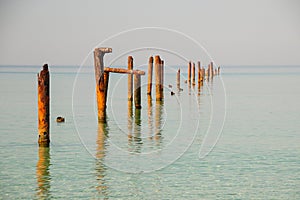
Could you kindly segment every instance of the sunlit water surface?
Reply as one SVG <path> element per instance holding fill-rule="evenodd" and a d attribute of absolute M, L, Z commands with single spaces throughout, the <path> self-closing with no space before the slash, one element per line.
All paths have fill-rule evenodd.
<path fill-rule="evenodd" d="M 222 68 L 222 76 L 215 77 L 213 81 L 206 82 L 199 92 L 197 85 L 189 90 L 188 85 L 184 83 L 186 73 L 182 74 L 181 87 L 184 91 L 178 92 L 176 85 L 176 74 L 170 70 L 165 77 L 164 103 L 157 103 L 154 98 L 149 102 L 146 93 L 146 77 L 142 77 L 142 107 L 140 111 L 128 108 L 127 95 L 127 75 L 110 75 L 109 94 L 107 106 L 107 124 L 97 124 L 94 90 L 94 78 L 92 67 L 76 76 L 77 67 L 51 67 L 51 148 L 39 148 L 37 144 L 37 87 L 36 74 L 41 68 L 36 66 L 0 66 L 0 105 L 1 109 L 0 122 L 0 153 L 1 157 L 0 168 L 0 199 L 38 199 L 42 198 L 83 199 L 238 199 L 300 199 L 300 122 L 300 67 L 243 66 Z M 65 123 L 57 124 L 55 118 L 61 115 L 67 119 Z M 206 151 L 213 150 L 206 156 L 201 156 L 201 147 L 207 147 Z M 212 148 L 219 135 L 218 129 L 224 127 L 216 146 Z M 174 96 L 169 95 L 171 91 L 176 92 Z M 225 123 L 223 118 L 226 110 Z"/>

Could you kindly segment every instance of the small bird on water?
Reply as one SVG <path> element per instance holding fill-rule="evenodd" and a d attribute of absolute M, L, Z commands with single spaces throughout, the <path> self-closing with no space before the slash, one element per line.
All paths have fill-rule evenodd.
<path fill-rule="evenodd" d="M 172 96 L 175 95 L 175 94 L 172 90 L 171 93 Z"/>

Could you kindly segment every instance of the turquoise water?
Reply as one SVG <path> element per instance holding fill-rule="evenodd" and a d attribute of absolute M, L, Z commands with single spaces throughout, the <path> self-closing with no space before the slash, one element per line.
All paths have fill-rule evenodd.
<path fill-rule="evenodd" d="M 0 165 L 0 199 L 161 199 L 300 199 L 300 147 L 299 143 L 300 139 L 300 67 L 282 66 L 252 66 L 223 67 L 221 76 L 205 84 L 199 93 L 197 87 L 189 89 L 182 76 L 181 86 L 184 90 L 178 94 L 176 87 L 174 68 L 168 68 L 165 80 L 165 99 L 163 104 L 157 104 L 154 99 L 150 107 L 146 95 L 146 78 L 142 78 L 142 112 L 128 109 L 127 100 L 127 75 L 111 75 L 107 108 L 108 121 L 106 125 L 97 123 L 94 90 L 94 77 L 92 68 L 79 69 L 79 75 L 75 75 L 79 68 L 72 66 L 68 67 L 50 66 L 51 78 L 51 148 L 39 148 L 37 144 L 37 92 L 36 74 L 41 68 L 36 66 L 0 66 L 0 92 L 1 96 L 0 135 L 1 160 Z M 65 124 L 57 124 L 55 120 L 60 114 L 66 118 Z M 175 96 L 170 95 L 171 90 L 176 92 Z M 168 84 L 174 86 L 169 89 Z"/>

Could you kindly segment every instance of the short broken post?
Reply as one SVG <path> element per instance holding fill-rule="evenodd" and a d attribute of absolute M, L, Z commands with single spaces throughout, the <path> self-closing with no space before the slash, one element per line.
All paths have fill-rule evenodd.
<path fill-rule="evenodd" d="M 152 83 L 153 69 L 153 59 L 152 55 L 149 59 L 148 66 L 148 81 L 147 92 L 147 96 L 148 94 L 151 98 L 152 87 Z"/>
<path fill-rule="evenodd" d="M 39 146 L 41 146 L 48 147 L 50 143 L 50 124 L 49 120 L 50 110 L 50 103 L 49 105 L 50 99 L 50 77 L 49 73 L 48 66 L 46 63 L 44 66 L 43 64 L 43 69 L 38 75 L 37 73 L 38 83 L 38 136 L 39 134 L 38 142 Z"/>
<path fill-rule="evenodd" d="M 133 76 L 132 74 L 128 74 L 128 101 L 132 101 L 133 99 Z M 128 56 L 128 70 L 133 70 L 133 58 L 132 56 Z"/>
<path fill-rule="evenodd" d="M 107 90 L 109 77 L 109 73 L 104 73 L 104 65 L 103 58 L 106 52 L 107 53 L 111 53 L 113 49 L 109 48 L 96 48 L 94 51 L 94 64 L 95 70 L 96 90 L 97 99 L 98 115 L 98 121 L 101 122 L 106 122 L 106 106 Z"/>
<path fill-rule="evenodd" d="M 134 74 L 134 99 L 135 107 L 136 109 L 140 109 L 142 108 L 141 103 L 141 75 L 137 74 Z"/>
<path fill-rule="evenodd" d="M 178 69 L 176 79 L 177 84 L 177 88 L 180 89 L 180 69 Z"/>

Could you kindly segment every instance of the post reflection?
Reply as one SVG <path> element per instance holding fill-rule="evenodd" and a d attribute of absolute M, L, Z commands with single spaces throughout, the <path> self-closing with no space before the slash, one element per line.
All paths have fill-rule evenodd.
<path fill-rule="evenodd" d="M 143 142 L 141 136 L 141 109 L 135 109 L 134 122 L 134 128 L 133 132 L 134 136 L 133 139 L 135 147 L 134 150 L 135 153 L 141 153 L 141 149 Z"/>
<path fill-rule="evenodd" d="M 155 112 L 155 127 L 154 138 L 158 143 L 156 144 L 160 144 L 161 143 L 162 133 L 162 124 L 163 122 L 162 115 L 164 107 L 164 102 L 162 101 L 156 101 Z"/>
<path fill-rule="evenodd" d="M 128 130 L 128 143 L 130 147 L 132 145 L 131 141 L 132 143 L 132 138 L 133 138 L 132 134 L 133 130 L 132 132 L 133 126 L 132 127 L 133 119 L 133 113 L 132 109 L 133 111 L 132 105 L 133 105 L 132 101 L 128 101 L 128 126 L 127 124 Z M 129 151 L 131 151 L 130 149 Z"/>
<path fill-rule="evenodd" d="M 50 190 L 50 185 L 51 179 L 49 167 L 50 165 L 50 149 L 51 148 L 47 147 L 40 146 L 39 149 L 38 154 L 39 158 L 37 164 L 36 170 L 37 180 L 37 195 L 38 199 L 48 199 L 51 197 Z"/>
<path fill-rule="evenodd" d="M 97 139 L 96 143 L 97 143 L 96 155 L 95 155 L 97 159 L 96 162 L 96 172 L 97 180 L 98 184 L 96 188 L 98 192 L 99 197 L 103 198 L 104 199 L 108 199 L 108 189 L 107 185 L 105 181 L 106 169 L 107 169 L 103 162 L 104 162 L 105 155 L 106 149 L 106 139 L 108 135 L 108 128 L 106 123 L 100 123 L 102 122 L 98 123 L 98 130 Z"/>
<path fill-rule="evenodd" d="M 147 110 L 148 108 L 147 112 L 148 116 L 148 124 L 149 132 L 148 136 L 149 135 L 148 137 L 151 141 L 153 138 L 153 111 L 152 104 L 152 100 L 151 96 L 148 96 L 148 105 Z"/>

